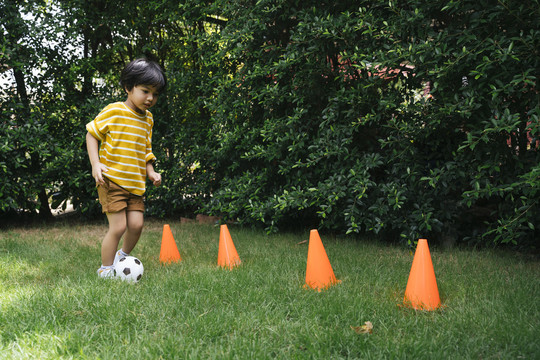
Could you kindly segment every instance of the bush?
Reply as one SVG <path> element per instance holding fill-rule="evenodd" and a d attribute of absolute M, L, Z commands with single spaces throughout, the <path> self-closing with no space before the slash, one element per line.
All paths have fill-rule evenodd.
<path fill-rule="evenodd" d="M 396 239 L 400 237 L 410 243 L 421 236 L 440 241 L 487 241 L 521 243 L 531 242 L 539 236 L 534 224 L 538 224 L 538 98 L 534 73 L 538 75 L 538 8 L 531 3 L 486 5 L 482 2 L 451 2 L 445 8 L 423 3 L 409 4 L 341 2 L 337 4 L 270 2 L 261 1 L 249 8 L 230 6 L 223 11 L 229 20 L 220 35 L 223 47 L 220 57 L 235 63 L 237 70 L 231 78 L 222 73 L 217 78 L 217 96 L 207 104 L 212 115 L 203 168 L 215 175 L 211 201 L 205 209 L 250 224 L 264 224 L 270 232 L 289 223 L 296 224 L 300 221 L 342 232 L 375 232 Z"/>
<path fill-rule="evenodd" d="M 0 127 L 0 174 L 7 180 L 0 184 L 0 215 L 15 212 L 45 213 L 53 193 L 53 207 L 70 199 L 85 216 L 99 213 L 84 144 L 85 125 L 106 103 L 124 97 L 117 87 L 118 74 L 126 61 L 144 54 L 166 65 L 170 87 L 155 108 L 154 150 L 164 181 L 162 187 L 148 190 L 148 214 L 161 217 L 200 211 L 275 231 L 287 226 L 318 227 L 342 233 L 376 233 L 390 240 L 411 243 L 422 236 L 438 242 L 505 243 L 534 246 L 539 234 L 539 100 L 537 84 L 539 69 L 540 10 L 535 2 L 450 1 L 443 7 L 436 3 L 379 1 L 301 2 L 261 0 L 253 4 L 228 0 L 136 3 L 130 0 L 121 3 L 54 1 L 55 17 L 37 1 L 1 4 L 4 30 L 2 61 L 24 77 L 33 94 L 4 89 Z M 84 49 L 82 55 L 68 52 L 72 42 Z M 21 16 L 22 11 L 36 14 L 34 23 Z"/>

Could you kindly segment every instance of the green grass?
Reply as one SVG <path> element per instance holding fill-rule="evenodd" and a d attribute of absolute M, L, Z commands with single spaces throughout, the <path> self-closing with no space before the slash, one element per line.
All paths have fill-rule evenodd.
<path fill-rule="evenodd" d="M 536 257 L 490 250 L 430 249 L 443 307 L 433 312 L 417 311 L 401 306 L 413 256 L 408 249 L 371 242 L 320 235 L 340 284 L 321 292 L 303 289 L 308 245 L 299 243 L 308 238 L 309 233 L 268 235 L 258 231 L 228 227 L 243 264 L 231 271 L 217 268 L 219 227 L 169 223 L 183 259 L 182 263 L 163 266 L 158 261 L 163 222 L 148 221 L 134 254 L 144 262 L 145 275 L 139 284 L 132 284 L 98 279 L 95 272 L 100 263 L 99 254 L 101 240 L 106 230 L 106 224 L 59 223 L 43 227 L 13 228 L 0 232 L 0 358 L 4 359 L 227 359 L 312 358 L 323 359 L 356 358 L 443 359 L 447 358 L 496 359 L 540 358 L 540 264 Z M 357 334 L 350 326 L 362 326 L 367 320 L 373 323 L 373 334 Z"/>

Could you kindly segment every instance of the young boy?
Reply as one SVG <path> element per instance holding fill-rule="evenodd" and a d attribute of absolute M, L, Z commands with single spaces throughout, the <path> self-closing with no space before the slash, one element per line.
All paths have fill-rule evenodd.
<path fill-rule="evenodd" d="M 101 254 L 102 266 L 97 270 L 98 276 L 105 278 L 114 276 L 114 267 L 118 261 L 129 254 L 137 243 L 142 232 L 144 207 L 143 196 L 145 192 L 146 176 L 156 186 L 161 185 L 161 175 L 154 170 L 153 164 L 156 158 L 152 152 L 152 138 L 153 118 L 148 109 L 155 105 L 159 94 L 166 86 L 166 78 L 162 69 L 157 63 L 143 58 L 130 62 L 121 74 L 121 84 L 127 95 L 126 101 L 109 104 L 99 113 L 95 119 L 86 125 L 88 132 L 86 136 L 87 149 L 92 168 L 92 175 L 95 180 L 102 209 L 108 218 L 109 228 L 102 242 Z M 123 234 L 124 238 L 121 250 L 117 249 Z"/>

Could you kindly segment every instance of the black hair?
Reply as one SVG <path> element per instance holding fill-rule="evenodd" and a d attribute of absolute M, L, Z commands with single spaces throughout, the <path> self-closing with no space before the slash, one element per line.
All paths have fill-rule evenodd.
<path fill-rule="evenodd" d="M 146 58 L 139 58 L 128 63 L 122 72 L 120 82 L 122 87 L 130 91 L 136 86 L 141 85 L 151 85 L 156 87 L 159 92 L 164 91 L 166 87 L 167 83 L 166 77 L 163 70 L 159 64 Z"/>

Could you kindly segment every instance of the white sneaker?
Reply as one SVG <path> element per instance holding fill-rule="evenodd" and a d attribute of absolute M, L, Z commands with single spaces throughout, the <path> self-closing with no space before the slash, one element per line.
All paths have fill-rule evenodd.
<path fill-rule="evenodd" d="M 115 267 L 118 262 L 126 257 L 126 256 L 122 254 L 121 250 L 118 250 L 115 255 L 115 257 L 113 263 L 113 267 Z"/>
<path fill-rule="evenodd" d="M 114 278 L 115 276 L 115 272 L 114 267 L 110 267 L 106 268 L 100 267 L 97 271 L 98 276 L 101 278 Z"/>

